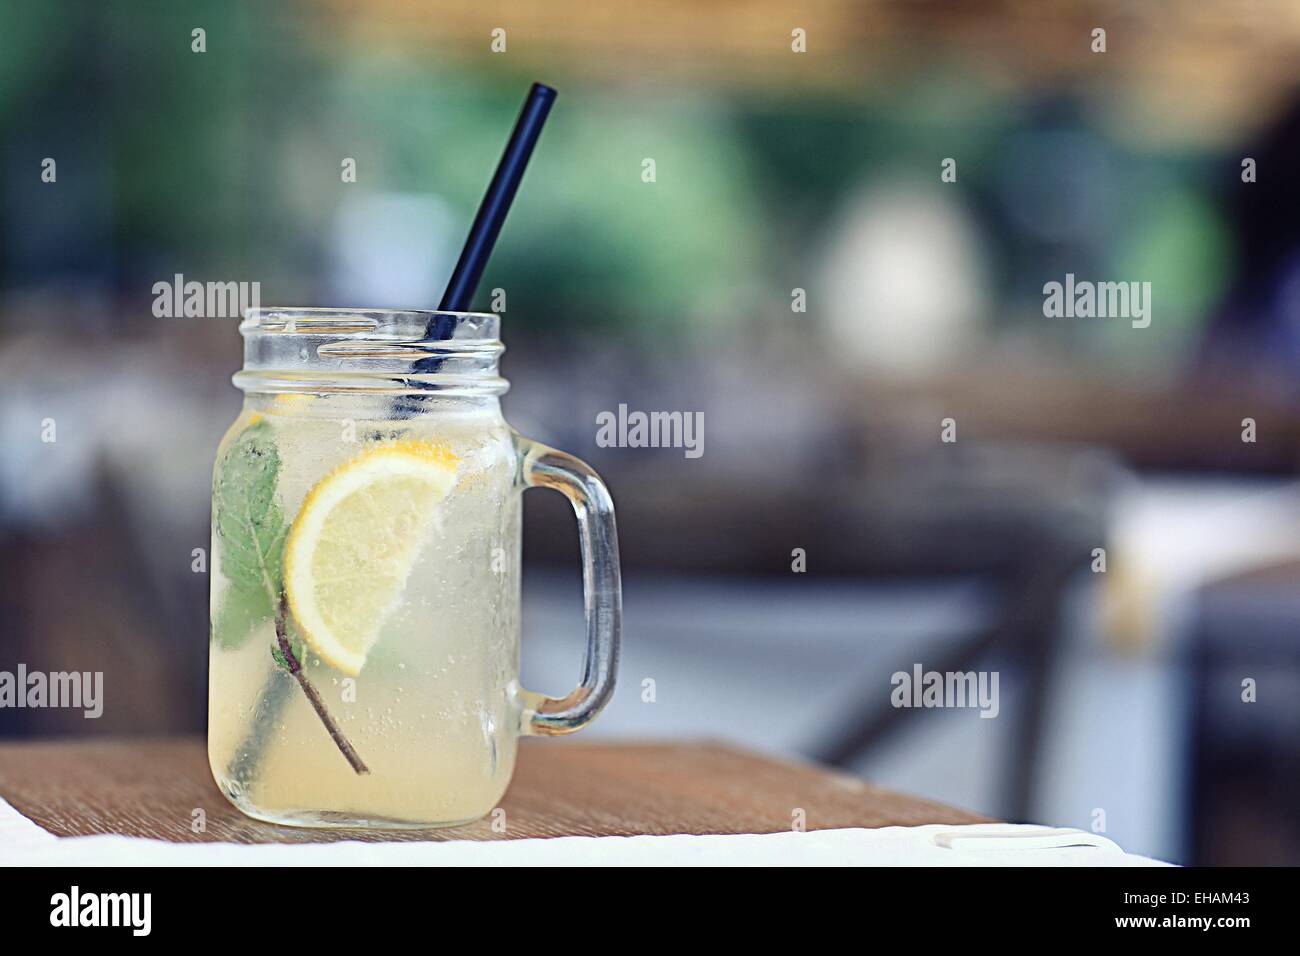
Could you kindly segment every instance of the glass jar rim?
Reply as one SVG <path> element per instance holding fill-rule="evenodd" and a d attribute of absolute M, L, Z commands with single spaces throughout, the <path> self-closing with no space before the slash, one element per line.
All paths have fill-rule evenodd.
<path fill-rule="evenodd" d="M 232 380 L 244 391 L 364 391 L 398 393 L 437 392 L 442 395 L 500 395 L 508 386 L 496 371 L 504 347 L 499 338 L 500 316 L 492 313 L 397 309 L 262 307 L 247 310 L 239 328 L 244 340 L 244 367 Z"/>
<path fill-rule="evenodd" d="M 239 328 L 242 335 L 251 332 L 304 332 L 314 334 L 338 332 L 388 331 L 432 329 L 439 319 L 447 319 L 453 337 L 464 338 L 469 336 L 454 336 L 455 331 L 465 329 L 488 334 L 471 337 L 496 339 L 500 325 L 500 314 L 487 312 L 411 309 L 265 306 L 246 310 Z"/>

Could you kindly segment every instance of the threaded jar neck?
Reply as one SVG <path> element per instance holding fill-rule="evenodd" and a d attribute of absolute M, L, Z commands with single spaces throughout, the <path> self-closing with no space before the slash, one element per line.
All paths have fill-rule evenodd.
<path fill-rule="evenodd" d="M 239 328 L 244 340 L 244 368 L 232 378 L 236 386 L 247 392 L 325 392 L 354 391 L 395 394 L 437 393 L 440 397 L 501 395 L 509 385 L 498 373 L 499 358 L 505 349 L 499 338 L 499 318 L 496 314 L 381 310 L 262 308 L 249 310 Z"/>

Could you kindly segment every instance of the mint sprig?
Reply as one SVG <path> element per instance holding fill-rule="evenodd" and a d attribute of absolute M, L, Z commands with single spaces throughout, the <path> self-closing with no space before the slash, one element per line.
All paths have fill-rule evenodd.
<path fill-rule="evenodd" d="M 280 461 L 271 426 L 263 419 L 246 427 L 232 442 L 218 463 L 214 480 L 214 531 L 220 545 L 220 568 L 228 583 L 212 629 L 218 644 L 230 650 L 242 646 L 259 625 L 274 622 L 276 638 L 270 651 L 278 666 L 292 674 L 338 748 L 358 775 L 370 772 L 327 709 L 319 693 L 301 667 L 306 648 L 298 637 L 289 637 L 289 615 L 283 581 L 284 548 L 289 526 L 276 499 Z M 252 748 L 245 746 L 239 752 L 248 755 Z M 263 696 L 274 694 L 270 684 Z"/>

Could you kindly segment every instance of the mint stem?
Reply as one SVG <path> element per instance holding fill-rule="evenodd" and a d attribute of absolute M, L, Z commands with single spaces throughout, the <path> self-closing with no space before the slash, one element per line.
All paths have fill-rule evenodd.
<path fill-rule="evenodd" d="M 287 620 L 288 614 L 286 598 L 282 593 L 275 624 L 278 646 L 290 672 L 298 682 L 337 747 L 358 775 L 369 775 L 369 769 L 357 753 L 329 712 L 320 694 L 303 670 L 293 651 L 287 635 Z"/>

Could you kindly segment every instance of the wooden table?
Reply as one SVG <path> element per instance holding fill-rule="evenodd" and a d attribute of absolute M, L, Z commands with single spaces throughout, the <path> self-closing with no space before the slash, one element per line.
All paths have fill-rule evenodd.
<path fill-rule="evenodd" d="M 246 818 L 225 801 L 211 779 L 202 741 L 183 739 L 0 744 L 0 795 L 26 816 L 57 835 L 116 833 L 184 842 L 298 843 L 343 840 L 482 840 L 585 835 L 756 833 L 790 830 L 797 810 L 803 810 L 807 829 L 985 822 L 987 818 L 875 787 L 856 778 L 817 767 L 770 759 L 717 744 L 591 744 L 573 741 L 523 741 L 513 782 L 502 803 L 508 824 L 504 833 L 494 832 L 489 819 L 450 829 L 411 831 L 309 830 L 272 826 Z M 206 812 L 206 832 L 192 833 L 191 820 L 196 807 Z"/>

